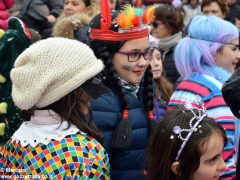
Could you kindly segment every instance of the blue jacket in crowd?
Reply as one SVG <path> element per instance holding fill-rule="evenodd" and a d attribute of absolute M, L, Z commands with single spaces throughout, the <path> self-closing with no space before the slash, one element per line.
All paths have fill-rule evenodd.
<path fill-rule="evenodd" d="M 126 150 L 115 150 L 111 149 L 111 142 L 112 136 L 122 116 L 121 104 L 117 95 L 113 94 L 106 94 L 101 96 L 96 100 L 91 100 L 91 108 L 93 115 L 93 119 L 95 123 L 103 135 L 104 141 L 103 145 L 106 149 L 109 155 L 111 167 L 111 179 L 116 180 L 134 180 L 138 180 L 145 179 L 143 173 L 145 167 L 146 149 L 148 141 L 147 124 L 147 118 L 145 113 L 143 109 L 143 104 L 132 94 L 128 92 L 128 97 L 130 102 L 129 119 L 127 119 L 131 122 L 132 136 L 132 142 L 130 148 Z"/>

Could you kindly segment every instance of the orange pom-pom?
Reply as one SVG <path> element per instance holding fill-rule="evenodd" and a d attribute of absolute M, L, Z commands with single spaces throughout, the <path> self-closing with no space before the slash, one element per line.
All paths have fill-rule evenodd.
<path fill-rule="evenodd" d="M 141 18 L 139 16 L 135 16 L 134 20 L 133 21 L 133 27 L 140 27 L 141 25 Z"/>
<path fill-rule="evenodd" d="M 149 120 L 153 120 L 154 118 L 153 112 L 151 111 L 149 111 L 148 114 Z"/>
<path fill-rule="evenodd" d="M 123 111 L 123 119 L 128 119 L 129 115 L 129 111 L 130 110 L 126 109 L 124 110 Z"/>

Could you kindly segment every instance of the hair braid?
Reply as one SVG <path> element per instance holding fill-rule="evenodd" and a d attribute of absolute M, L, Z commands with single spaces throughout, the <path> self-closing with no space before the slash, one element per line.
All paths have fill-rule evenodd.
<path fill-rule="evenodd" d="M 122 87 L 121 83 L 118 77 L 118 75 L 112 63 L 112 58 L 109 58 L 106 63 L 106 66 L 109 66 L 109 74 L 111 78 L 116 92 L 119 97 L 121 104 L 122 110 L 123 110 L 122 114 L 122 118 L 118 124 L 117 127 L 114 132 L 112 140 L 111 147 L 114 149 L 124 149 L 129 147 L 131 143 L 131 125 L 128 119 L 128 113 L 130 106 L 129 99 L 128 99 L 126 90 Z"/>
<path fill-rule="evenodd" d="M 154 108 L 153 101 L 153 77 L 151 69 L 151 66 L 149 65 L 145 73 L 143 84 L 143 101 L 144 109 L 147 114 L 148 120 L 148 132 L 149 138 L 155 132 L 158 126 L 155 120 L 154 121 L 153 110 L 153 106 Z"/>

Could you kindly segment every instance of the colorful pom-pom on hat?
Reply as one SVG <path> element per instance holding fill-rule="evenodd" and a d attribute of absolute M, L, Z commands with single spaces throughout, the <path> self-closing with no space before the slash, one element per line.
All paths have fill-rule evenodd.
<path fill-rule="evenodd" d="M 143 25 L 142 14 L 142 10 L 140 9 L 135 8 L 130 5 L 128 5 L 124 6 L 122 11 L 120 12 L 116 18 L 112 20 L 112 16 L 111 11 L 109 7 L 108 0 L 102 0 L 101 3 L 101 14 L 100 25 L 100 29 L 96 29 L 92 28 L 90 34 L 90 38 L 94 40 L 98 40 L 117 41 L 121 41 L 139 39 L 148 36 L 148 32 L 147 25 L 146 27 L 144 23 Z M 118 27 L 119 31 L 118 32 L 110 30 L 111 25 L 113 24 Z"/>

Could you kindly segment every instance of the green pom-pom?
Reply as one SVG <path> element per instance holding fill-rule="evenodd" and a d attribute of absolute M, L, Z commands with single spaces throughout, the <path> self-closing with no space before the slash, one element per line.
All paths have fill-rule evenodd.
<path fill-rule="evenodd" d="M 0 74 L 0 83 L 5 83 L 6 82 L 6 78 Z"/>
<path fill-rule="evenodd" d="M 3 136 L 5 132 L 5 130 L 6 124 L 4 123 L 0 123 L 0 136 Z"/>
<path fill-rule="evenodd" d="M 1 104 L 0 102 L 0 114 L 6 114 L 7 112 L 7 103 L 6 102 L 2 102 Z"/>
<path fill-rule="evenodd" d="M 5 31 L 1 29 L 0 30 L 0 39 L 5 33 Z"/>

